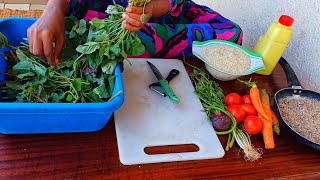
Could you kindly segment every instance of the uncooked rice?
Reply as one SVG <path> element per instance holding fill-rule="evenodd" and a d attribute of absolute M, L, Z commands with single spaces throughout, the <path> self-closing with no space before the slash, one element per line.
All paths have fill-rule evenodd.
<path fill-rule="evenodd" d="M 217 69 L 226 73 L 239 74 L 243 73 L 249 69 L 251 65 L 251 61 L 249 57 L 242 50 L 228 46 L 219 45 L 215 44 L 216 45 L 211 45 L 204 48 L 203 55 L 208 64 Z"/>
<path fill-rule="evenodd" d="M 294 97 L 287 97 L 279 100 L 278 105 L 279 103 L 279 109 L 283 118 L 288 125 L 294 130 L 304 137 L 316 143 L 320 144 L 320 101 L 315 99 L 307 98 L 299 96 Z"/>

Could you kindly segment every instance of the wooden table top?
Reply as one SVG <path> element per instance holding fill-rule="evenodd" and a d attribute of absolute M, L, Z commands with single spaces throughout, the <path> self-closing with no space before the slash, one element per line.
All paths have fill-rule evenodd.
<path fill-rule="evenodd" d="M 243 154 L 239 152 L 239 147 L 235 144 L 233 148 L 227 152 L 222 159 L 164 163 L 126 166 L 121 164 L 119 160 L 115 129 L 113 117 L 102 130 L 92 133 L 58 134 L 30 135 L 0 135 L 0 179 L 32 179 L 36 178 L 47 179 L 157 179 L 219 179 L 223 178 L 232 179 L 273 179 L 277 178 L 284 179 L 320 179 L 320 153 L 299 143 L 286 132 L 282 130 L 281 135 L 275 137 L 276 148 L 273 150 L 263 150 L 263 158 L 256 162 L 248 162 L 243 159 Z M 250 77 L 255 81 L 257 81 L 260 88 L 266 88 L 270 96 L 287 85 L 285 76 L 281 67 L 277 66 L 273 74 L 269 76 L 255 75 L 251 75 L 242 79 L 249 79 Z M 241 94 L 247 93 L 248 88 L 234 81 L 226 82 L 217 81 L 225 92 L 223 93 L 237 92 Z M 255 147 L 263 147 L 263 142 L 261 134 L 251 138 Z M 222 145 L 225 146 L 227 138 L 224 136 L 219 136 Z M 187 68 L 189 72 L 192 70 Z"/>

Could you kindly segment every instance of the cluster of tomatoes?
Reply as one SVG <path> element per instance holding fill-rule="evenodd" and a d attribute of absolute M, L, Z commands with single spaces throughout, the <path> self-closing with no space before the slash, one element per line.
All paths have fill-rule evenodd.
<path fill-rule="evenodd" d="M 253 105 L 251 100 L 250 95 L 245 95 L 241 97 L 239 94 L 235 93 L 231 93 L 227 95 L 226 95 L 224 99 L 224 103 L 226 104 L 227 108 L 226 110 L 234 116 L 238 124 L 241 124 L 243 121 L 243 124 L 245 131 L 252 135 L 259 133 L 262 129 L 263 125 L 261 120 L 257 115 L 257 111 Z"/>

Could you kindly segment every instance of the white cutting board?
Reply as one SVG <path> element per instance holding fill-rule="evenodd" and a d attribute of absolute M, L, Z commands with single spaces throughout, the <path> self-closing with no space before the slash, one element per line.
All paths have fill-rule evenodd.
<path fill-rule="evenodd" d="M 183 64 L 180 60 L 170 59 L 130 59 L 132 66 L 126 62 L 122 76 L 124 85 L 125 99 L 124 103 L 120 109 L 114 113 L 117 140 L 120 160 L 122 164 L 127 165 L 192 160 L 211 159 L 220 158 L 224 156 L 224 150 L 219 140 L 207 118 L 200 101 L 194 93 L 194 88 Z M 175 68 L 181 73 L 171 81 L 170 85 L 175 93 L 180 99 L 180 103 L 176 105 L 170 101 L 168 97 L 164 97 L 160 95 L 148 88 L 149 84 L 158 81 L 148 65 L 146 60 L 154 64 L 162 74 L 166 78 L 171 69 Z M 199 151 L 195 152 L 186 152 L 178 153 L 149 155 L 144 152 L 144 148 L 152 146 L 179 145 L 182 144 L 194 144 L 199 147 Z"/>

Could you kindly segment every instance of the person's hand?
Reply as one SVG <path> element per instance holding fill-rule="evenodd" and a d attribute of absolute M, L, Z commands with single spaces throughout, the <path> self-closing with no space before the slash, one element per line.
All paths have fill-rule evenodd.
<path fill-rule="evenodd" d="M 130 7 L 126 8 L 126 13 L 125 13 L 121 16 L 127 21 L 122 24 L 124 28 L 130 31 L 135 32 L 139 31 L 149 20 L 152 17 L 153 5 L 152 3 L 148 3 L 145 8 L 144 13 L 146 16 L 145 22 L 141 22 L 140 17 L 142 13 L 143 15 L 143 7 Z"/>
<path fill-rule="evenodd" d="M 43 15 L 27 30 L 29 45 L 29 49 L 31 53 L 42 58 L 46 59 L 48 63 L 52 66 L 56 66 L 58 63 L 58 59 L 60 55 L 64 42 L 64 12 L 60 9 L 49 9 L 44 11 Z"/>

